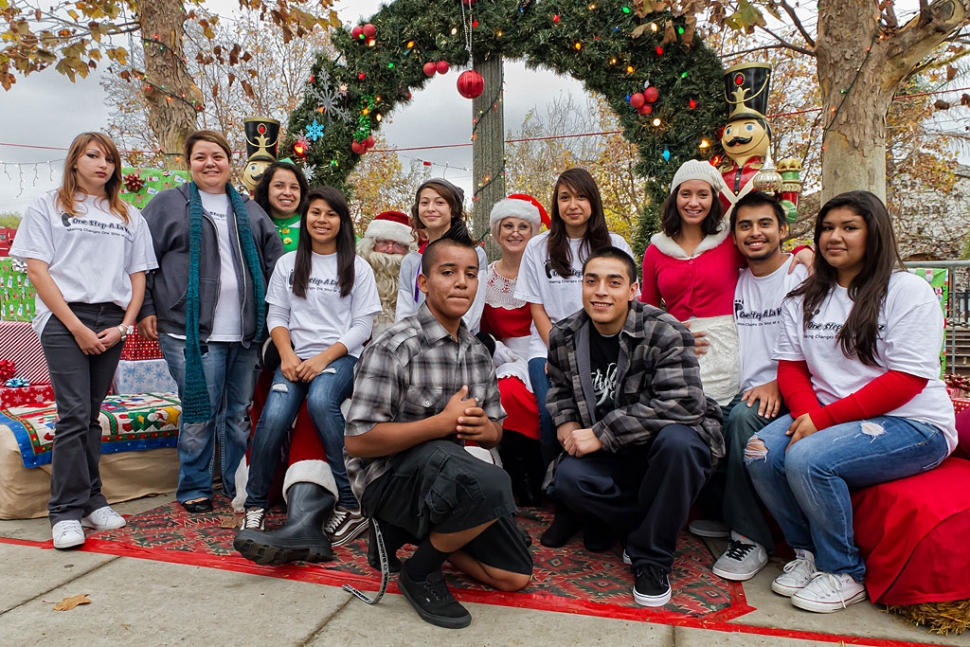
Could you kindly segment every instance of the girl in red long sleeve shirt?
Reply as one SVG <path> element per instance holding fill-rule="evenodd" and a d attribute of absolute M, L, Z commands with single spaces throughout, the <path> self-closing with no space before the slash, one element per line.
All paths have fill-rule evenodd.
<path fill-rule="evenodd" d="M 812 276 L 792 293 L 783 307 L 783 326 L 773 356 L 779 363 L 778 386 L 791 413 L 758 432 L 747 445 L 745 459 L 755 488 L 797 554 L 771 586 L 776 593 L 790 597 L 794 606 L 825 614 L 865 600 L 865 565 L 854 542 L 849 488 L 865 487 L 929 470 L 940 464 L 957 444 L 953 411 L 940 376 L 939 356 L 943 334 L 943 315 L 936 296 L 927 282 L 903 270 L 888 213 L 883 203 L 871 192 L 855 191 L 841 194 L 824 205 L 817 218 L 815 240 L 818 251 Z"/>

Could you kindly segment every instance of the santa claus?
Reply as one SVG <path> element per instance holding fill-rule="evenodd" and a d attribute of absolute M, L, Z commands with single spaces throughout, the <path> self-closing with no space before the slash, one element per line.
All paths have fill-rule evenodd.
<path fill-rule="evenodd" d="M 363 238 L 357 242 L 357 253 L 367 261 L 373 269 L 383 310 L 375 319 L 372 335 L 374 339 L 394 322 L 400 269 L 404 256 L 417 247 L 416 242 L 408 216 L 398 211 L 385 211 L 374 217 L 369 224 Z"/>

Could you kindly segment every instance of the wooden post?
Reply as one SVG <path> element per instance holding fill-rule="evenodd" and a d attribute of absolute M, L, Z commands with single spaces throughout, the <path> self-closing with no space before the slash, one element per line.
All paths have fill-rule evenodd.
<path fill-rule="evenodd" d="M 490 59 L 475 58 L 473 68 L 484 78 L 484 92 L 473 101 L 473 192 L 474 190 L 472 233 L 476 240 L 483 238 L 489 231 L 489 215 L 494 204 L 506 196 L 505 171 L 504 126 L 503 87 L 504 75 L 502 58 L 498 56 Z M 485 248 L 490 261 L 501 255 L 497 245 L 488 235 Z"/>

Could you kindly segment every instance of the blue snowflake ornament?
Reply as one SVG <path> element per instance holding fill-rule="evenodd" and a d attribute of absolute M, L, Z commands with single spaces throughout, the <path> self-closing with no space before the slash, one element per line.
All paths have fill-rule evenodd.
<path fill-rule="evenodd" d="M 321 124 L 314 120 L 314 121 L 306 126 L 306 138 L 316 141 L 323 137 L 325 128 L 323 124 Z"/>

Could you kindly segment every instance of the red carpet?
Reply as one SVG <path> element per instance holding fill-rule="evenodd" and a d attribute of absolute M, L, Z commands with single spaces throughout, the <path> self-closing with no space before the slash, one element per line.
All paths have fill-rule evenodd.
<path fill-rule="evenodd" d="M 668 615 L 725 622 L 752 610 L 745 602 L 741 586 L 722 580 L 711 573 L 712 556 L 702 541 L 685 533 L 680 536 L 672 577 L 673 600 L 661 610 L 645 609 L 634 604 L 631 591 L 633 581 L 629 567 L 622 563 L 619 544 L 610 552 L 595 555 L 585 550 L 578 537 L 561 549 L 549 549 L 539 545 L 538 538 L 551 519 L 547 511 L 525 509 L 520 512 L 520 525 L 533 536 L 534 581 L 528 588 L 513 594 L 497 592 L 455 571 L 448 571 L 448 581 L 459 600 L 618 618 L 660 620 Z M 292 564 L 281 567 L 260 567 L 240 557 L 232 547 L 235 529 L 224 527 L 235 518 L 225 498 L 217 496 L 213 513 L 205 515 L 189 515 L 175 501 L 130 518 L 125 529 L 90 534 L 83 550 L 227 569 L 330 585 L 352 584 L 363 590 L 377 590 L 381 576 L 366 564 L 366 539 L 362 538 L 336 550 L 337 560 L 321 564 Z M 282 523 L 282 514 L 272 513 L 267 521 L 270 528 Z"/>

